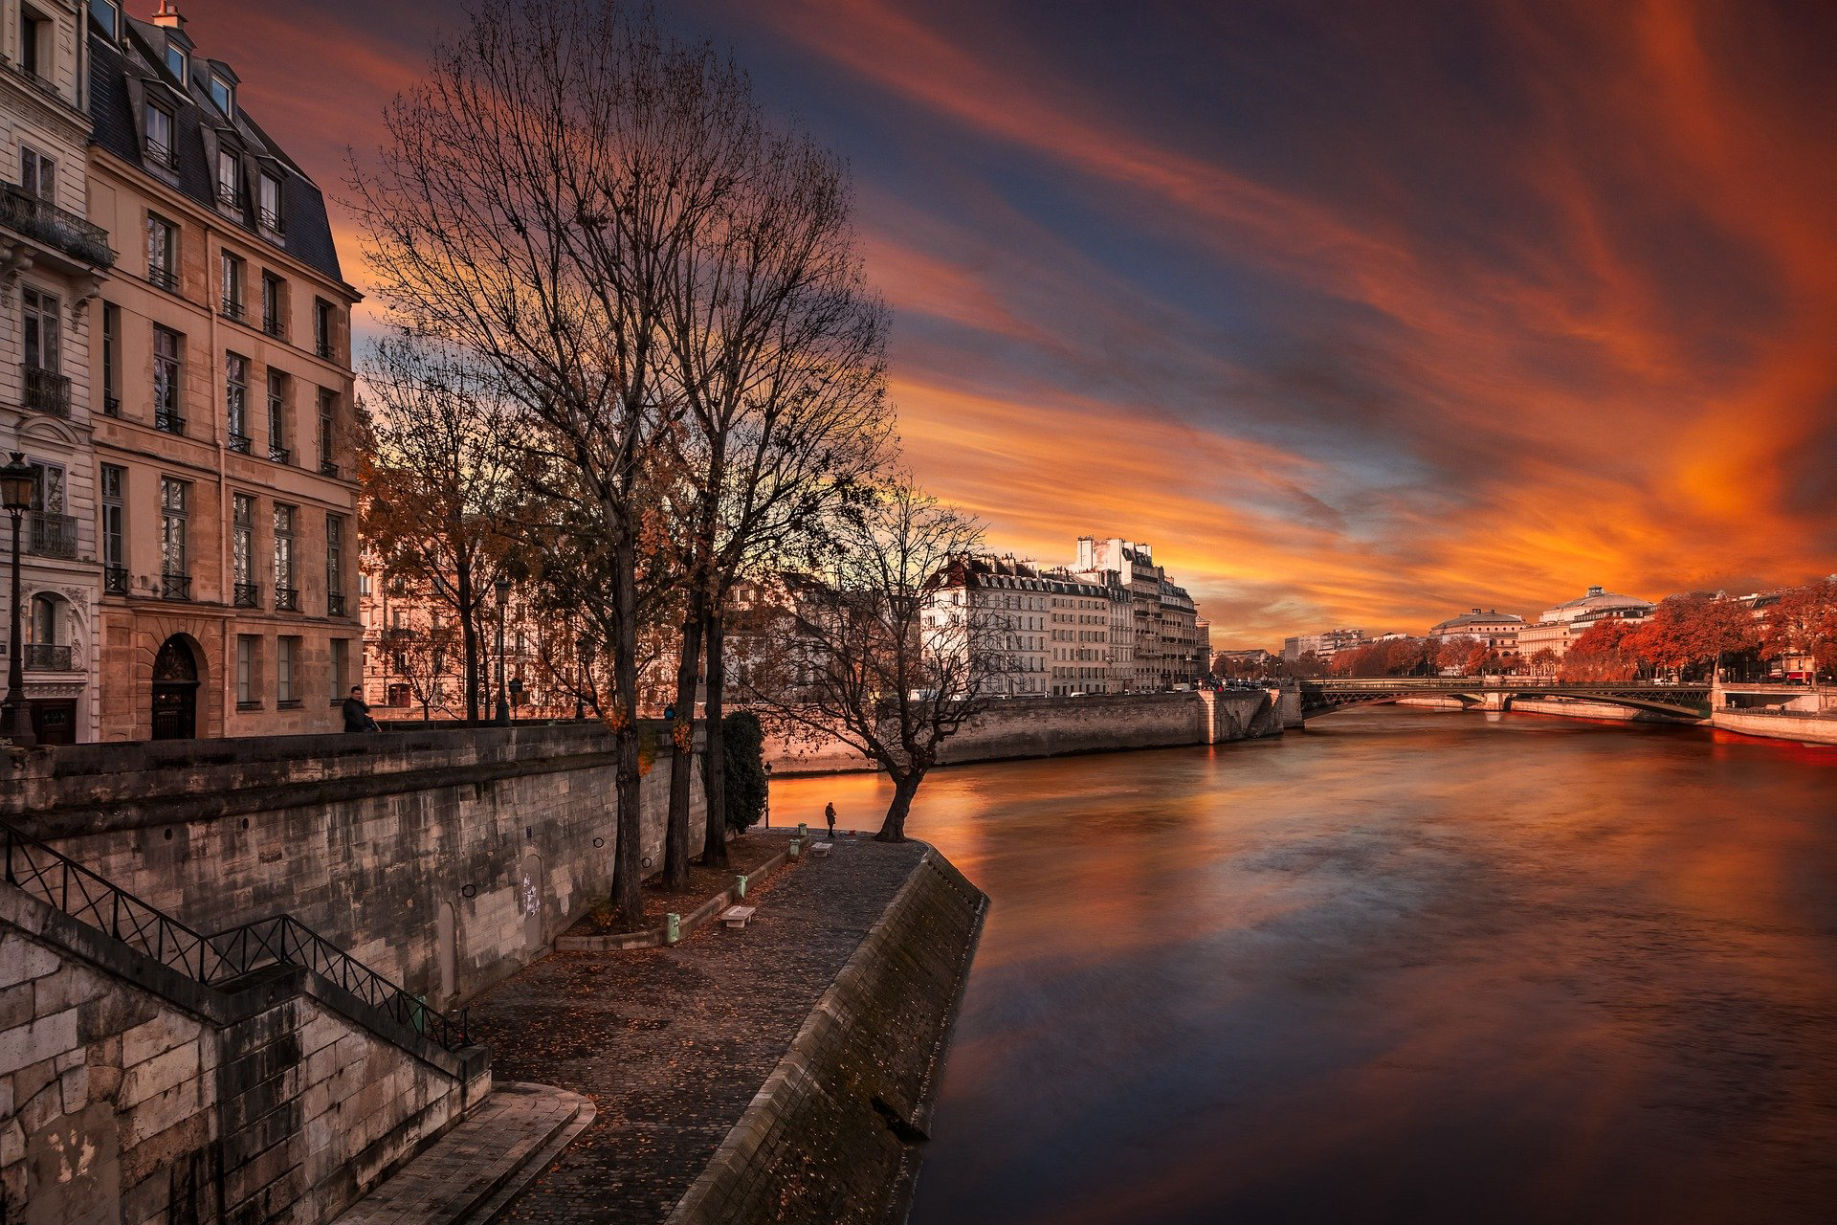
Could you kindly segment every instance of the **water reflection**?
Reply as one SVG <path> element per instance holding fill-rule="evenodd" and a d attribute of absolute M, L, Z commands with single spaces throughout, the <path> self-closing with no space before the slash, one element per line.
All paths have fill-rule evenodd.
<path fill-rule="evenodd" d="M 908 828 L 946 851 L 993 899 L 927 1156 L 913 1222 L 1508 1221 L 1830 1221 L 1837 1191 L 1837 752 L 1662 728 L 1601 727 L 1527 715 L 1492 719 L 1390 708 L 1337 715 L 1283 741 L 958 768 L 928 779 Z M 873 826 L 889 792 L 882 780 L 867 776 L 775 782 L 774 820 L 812 819 L 833 798 L 845 825 Z"/>

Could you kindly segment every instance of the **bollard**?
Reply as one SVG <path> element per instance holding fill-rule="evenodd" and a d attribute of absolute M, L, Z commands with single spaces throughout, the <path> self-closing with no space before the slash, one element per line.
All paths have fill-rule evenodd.
<path fill-rule="evenodd" d="M 667 913 L 666 918 L 666 927 L 665 936 L 666 944 L 673 945 L 680 941 L 680 915 L 676 913 Z"/>
<path fill-rule="evenodd" d="M 789 843 L 788 852 L 788 858 L 791 860 L 796 860 L 800 857 L 801 845 L 801 839 L 797 838 L 792 838 Z"/>
<path fill-rule="evenodd" d="M 808 827 L 806 822 L 800 822 L 797 827 L 796 837 L 802 839 L 808 837 Z"/>
<path fill-rule="evenodd" d="M 737 874 L 736 899 L 741 899 L 745 898 L 748 881 L 748 874 Z"/>

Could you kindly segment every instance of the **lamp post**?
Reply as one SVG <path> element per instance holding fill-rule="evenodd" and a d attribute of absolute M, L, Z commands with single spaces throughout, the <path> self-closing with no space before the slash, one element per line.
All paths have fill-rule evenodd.
<path fill-rule="evenodd" d="M 583 720 L 585 716 L 584 697 L 588 679 L 587 670 L 590 639 L 584 634 L 580 634 L 575 641 L 577 662 L 579 666 L 579 680 L 576 686 L 576 720 Z"/>
<path fill-rule="evenodd" d="M 30 508 L 36 483 L 34 471 L 20 452 L 12 452 L 9 463 L 0 468 L 0 505 L 11 515 L 11 587 L 8 680 L 7 694 L 0 706 L 0 733 L 8 737 L 16 746 L 30 748 L 35 742 L 29 711 L 24 698 L 21 590 L 21 523 L 24 512 Z"/>
<path fill-rule="evenodd" d="M 506 684 L 504 629 L 510 583 L 507 577 L 501 575 L 495 580 L 494 587 L 498 613 L 496 635 L 497 663 L 497 692 L 495 722 L 501 725 L 509 725 L 509 711 Z"/>

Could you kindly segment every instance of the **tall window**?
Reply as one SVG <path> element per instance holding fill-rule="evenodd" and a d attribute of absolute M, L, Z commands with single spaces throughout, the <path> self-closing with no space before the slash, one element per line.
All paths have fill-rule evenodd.
<path fill-rule="evenodd" d="M 103 346 L 102 371 L 104 399 L 103 408 L 105 415 L 118 417 L 120 413 L 121 369 L 120 308 L 116 304 L 104 302 L 102 306 L 102 342 Z"/>
<path fill-rule="evenodd" d="M 298 637 L 283 636 L 277 639 L 277 664 L 276 691 L 277 705 L 297 705 L 299 701 L 296 676 L 302 640 Z"/>
<path fill-rule="evenodd" d="M 119 7 L 115 0 L 90 0 L 91 20 L 106 37 L 112 40 L 119 38 Z"/>
<path fill-rule="evenodd" d="M 167 598 L 189 598 L 188 538 L 189 483 L 169 477 L 161 477 L 161 501 L 162 529 L 161 533 L 163 593 Z"/>
<path fill-rule="evenodd" d="M 170 168 L 174 165 L 174 153 L 173 138 L 174 118 L 172 112 L 149 100 L 145 106 L 144 120 L 146 153 L 149 161 L 161 167 Z"/>
<path fill-rule="evenodd" d="M 277 233 L 284 232 L 284 220 L 282 209 L 281 181 L 277 176 L 264 172 L 259 177 L 259 219 L 262 227 Z"/>
<path fill-rule="evenodd" d="M 55 203 L 56 167 L 54 160 L 23 144 L 20 149 L 21 163 L 20 185 L 26 193 L 46 202 Z"/>
<path fill-rule="evenodd" d="M 183 433 L 180 396 L 181 376 L 182 338 L 178 332 L 155 325 L 153 338 L 154 364 L 154 424 L 157 429 L 175 433 Z"/>
<path fill-rule="evenodd" d="M 55 296 L 26 286 L 21 291 L 24 332 L 23 338 L 24 362 L 27 368 L 55 374 L 60 368 L 60 343 L 59 302 Z"/>
<path fill-rule="evenodd" d="M 250 495 L 238 493 L 233 496 L 232 535 L 232 557 L 235 606 L 241 607 L 259 607 L 258 591 L 253 577 L 255 498 Z"/>
<path fill-rule="evenodd" d="M 329 513 L 326 517 L 326 583 L 328 607 L 328 615 L 339 616 L 345 613 L 343 550 L 344 520 L 342 516 Z"/>
<path fill-rule="evenodd" d="M 22 6 L 20 25 L 20 67 L 26 74 L 43 79 L 47 78 L 51 48 L 45 44 L 52 23 Z"/>
<path fill-rule="evenodd" d="M 150 212 L 147 218 L 147 252 L 148 280 L 161 288 L 176 291 L 178 286 L 178 231 L 175 224 Z"/>
<path fill-rule="evenodd" d="M 287 441 L 286 417 L 287 385 L 287 374 L 270 367 L 267 373 L 267 391 L 269 458 L 278 463 L 287 463 L 290 457 Z"/>
<path fill-rule="evenodd" d="M 283 282 L 281 278 L 265 271 L 262 276 L 262 304 L 263 330 L 270 336 L 280 337 L 284 335 Z"/>
<path fill-rule="evenodd" d="M 248 358 L 238 353 L 225 353 L 224 358 L 224 406 L 230 416 L 230 450 L 248 451 Z"/>
<path fill-rule="evenodd" d="M 349 685 L 349 639 L 330 639 L 330 678 L 331 700 L 335 706 L 342 700 Z"/>
<path fill-rule="evenodd" d="M 237 639 L 237 706 L 246 709 L 259 707 L 259 664 L 261 649 L 261 637 L 254 635 L 239 635 Z"/>
<path fill-rule="evenodd" d="M 220 204 L 230 208 L 237 208 L 241 202 L 240 181 L 240 158 L 234 150 L 220 147 L 217 160 L 217 199 Z"/>
<path fill-rule="evenodd" d="M 325 475 L 336 476 L 339 470 L 336 460 L 336 438 L 337 394 L 329 390 L 320 388 L 318 395 L 318 437 L 321 472 Z"/>
<path fill-rule="evenodd" d="M 225 250 L 222 254 L 222 281 L 221 308 L 223 315 L 240 321 L 245 315 L 244 283 L 245 277 L 245 260 Z"/>
<path fill-rule="evenodd" d="M 331 304 L 322 299 L 314 299 L 314 334 L 316 351 L 319 357 L 329 359 L 333 356 L 332 343 L 333 324 Z"/>
<path fill-rule="evenodd" d="M 100 469 L 101 535 L 106 590 L 113 594 L 126 594 L 125 523 L 125 468 L 104 464 Z"/>
<path fill-rule="evenodd" d="M 273 561 L 276 610 L 298 611 L 298 593 L 295 584 L 295 562 L 294 539 L 295 507 L 277 504 L 273 511 Z"/>

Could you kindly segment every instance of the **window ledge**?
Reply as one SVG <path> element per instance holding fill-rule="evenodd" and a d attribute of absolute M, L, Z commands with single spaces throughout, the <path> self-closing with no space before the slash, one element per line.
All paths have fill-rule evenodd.
<path fill-rule="evenodd" d="M 236 708 L 238 712 L 258 711 L 264 708 L 264 704 L 260 701 L 242 702 L 240 701 L 236 703 Z"/>
<path fill-rule="evenodd" d="M 303 703 L 298 699 L 277 700 L 277 709 L 297 709 L 301 707 Z"/>

